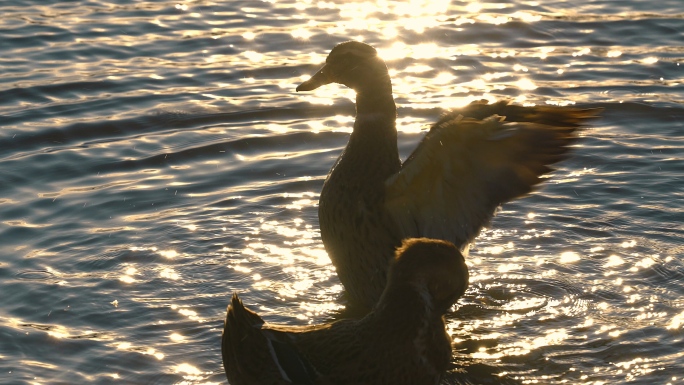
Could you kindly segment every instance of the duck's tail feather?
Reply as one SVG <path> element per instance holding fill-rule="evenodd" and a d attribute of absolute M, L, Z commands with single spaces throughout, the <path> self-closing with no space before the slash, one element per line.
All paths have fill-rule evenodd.
<path fill-rule="evenodd" d="M 232 325 L 242 325 L 242 327 L 246 327 L 257 328 L 264 324 L 263 319 L 258 315 L 252 311 L 246 308 L 236 292 L 232 294 L 231 303 L 228 308 L 227 317 L 227 322 L 229 319 Z"/>
<path fill-rule="evenodd" d="M 249 375 L 244 360 L 249 358 L 254 350 L 259 348 L 254 345 L 254 336 L 265 322 L 257 314 L 245 308 L 237 293 L 233 293 L 230 305 L 228 307 L 222 335 L 221 346 L 224 369 L 227 377 L 230 383 L 240 383 L 234 378 L 243 378 Z"/>
<path fill-rule="evenodd" d="M 238 295 L 234 293 L 227 311 L 222 338 L 221 347 L 225 372 L 230 383 L 238 385 L 267 382 L 277 384 L 310 385 L 315 384 L 319 376 L 315 369 L 293 344 L 287 332 L 275 330 L 265 324 L 264 320 L 258 315 L 244 306 Z"/>

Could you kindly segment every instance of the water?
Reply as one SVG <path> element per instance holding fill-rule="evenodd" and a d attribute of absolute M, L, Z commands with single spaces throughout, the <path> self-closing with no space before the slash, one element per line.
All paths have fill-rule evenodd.
<path fill-rule="evenodd" d="M 303 324 L 329 321 L 339 314 L 341 286 L 320 242 L 316 206 L 322 182 L 347 139 L 353 120 L 352 92 L 332 85 L 311 93 L 297 94 L 293 88 L 317 69 L 335 43 L 355 38 L 376 46 L 391 68 L 399 111 L 400 149 L 405 157 L 443 108 L 456 107 L 475 99 L 512 99 L 521 104 L 555 104 L 605 108 L 604 118 L 584 133 L 575 151 L 538 193 L 504 206 L 489 229 L 482 233 L 470 255 L 471 287 L 447 319 L 455 342 L 457 369 L 449 380 L 465 383 L 675 384 L 684 379 L 684 123 L 684 4 L 680 1 L 607 1 L 405 2 L 227 1 L 52 2 L 7 0 L 0 5 L 0 364 L 0 384 L 204 384 L 225 382 L 218 343 L 229 294 L 238 290 L 246 303 L 272 322 Z"/>

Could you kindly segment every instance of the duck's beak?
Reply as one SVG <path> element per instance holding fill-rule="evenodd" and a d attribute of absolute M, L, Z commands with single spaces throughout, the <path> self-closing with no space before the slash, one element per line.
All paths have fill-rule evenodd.
<path fill-rule="evenodd" d="M 313 75 L 310 79 L 299 85 L 296 89 L 297 92 L 302 91 L 310 91 L 315 89 L 319 87 L 334 82 L 328 75 L 329 70 L 327 69 L 325 64 L 320 70 Z"/>

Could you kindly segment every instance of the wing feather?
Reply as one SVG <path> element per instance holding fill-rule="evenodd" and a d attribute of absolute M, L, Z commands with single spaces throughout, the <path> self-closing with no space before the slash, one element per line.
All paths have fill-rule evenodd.
<path fill-rule="evenodd" d="M 472 240 L 489 221 L 499 205 L 528 193 L 540 182 L 542 175 L 552 171 L 551 165 L 566 158 L 570 146 L 576 139 L 576 129 L 589 119 L 596 117 L 598 109 L 579 109 L 555 107 L 519 107 L 502 102 L 491 105 L 479 102 L 475 103 L 456 113 L 447 114 L 435 124 L 414 152 L 404 163 L 401 170 L 386 181 L 386 194 L 385 207 L 398 225 L 404 237 L 429 237 L 449 240 L 462 247 Z"/>

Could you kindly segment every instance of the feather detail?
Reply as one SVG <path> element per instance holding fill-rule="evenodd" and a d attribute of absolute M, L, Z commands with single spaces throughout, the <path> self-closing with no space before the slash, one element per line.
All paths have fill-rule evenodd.
<path fill-rule="evenodd" d="M 539 183 L 542 175 L 552 171 L 551 165 L 566 158 L 571 144 L 576 140 L 576 130 L 583 121 L 595 116 L 597 110 L 559 109 L 550 107 L 524 108 L 496 102 L 498 113 L 510 112 L 515 119 L 537 119 L 530 121 L 516 122 L 495 114 L 481 120 L 462 115 L 470 113 L 479 116 L 481 112 L 478 108 L 489 110 L 493 106 L 481 104 L 447 115 L 435 124 L 413 153 L 404 163 L 400 171 L 386 180 L 385 207 L 399 227 L 403 237 L 426 237 L 449 240 L 461 248 L 465 247 L 491 219 L 499 205 L 528 193 Z"/>
<path fill-rule="evenodd" d="M 305 356 L 293 345 L 287 340 L 287 335 L 283 335 L 281 339 L 276 332 L 267 329 L 262 331 L 267 340 L 273 360 L 285 379 L 296 385 L 315 385 L 316 380 L 319 376 L 315 369 Z"/>

